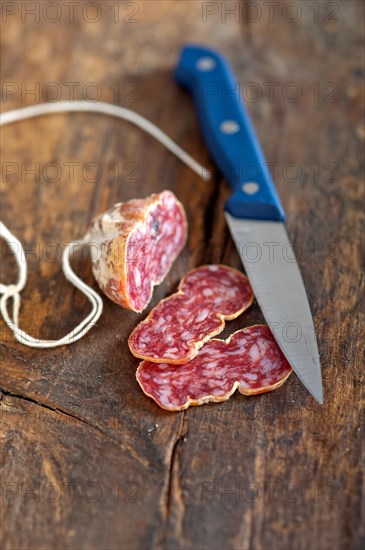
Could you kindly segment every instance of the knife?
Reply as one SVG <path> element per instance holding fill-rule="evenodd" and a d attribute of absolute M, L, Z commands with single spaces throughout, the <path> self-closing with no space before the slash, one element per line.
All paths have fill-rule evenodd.
<path fill-rule="evenodd" d="M 225 205 L 225 217 L 232 236 L 262 312 L 279 346 L 295 372 L 306 388 L 319 403 L 323 404 L 323 394 L 321 370 L 312 316 L 303 282 L 285 226 L 285 215 L 269 171 L 265 158 L 245 107 L 239 93 L 239 86 L 227 61 L 213 49 L 194 45 L 188 45 L 183 48 L 175 73 L 175 78 L 179 84 L 188 89 L 193 96 L 205 141 L 215 162 L 234 191 Z"/>

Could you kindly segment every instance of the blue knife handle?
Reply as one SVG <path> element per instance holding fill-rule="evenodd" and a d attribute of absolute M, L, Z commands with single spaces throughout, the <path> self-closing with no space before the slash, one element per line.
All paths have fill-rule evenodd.
<path fill-rule="evenodd" d="M 215 162 L 233 189 L 233 193 L 226 203 L 225 209 L 235 217 L 268 220 L 285 221 L 285 215 L 274 185 L 263 153 L 246 109 L 240 96 L 239 86 L 235 79 L 228 63 L 222 56 L 212 49 L 200 46 L 188 45 L 182 49 L 180 60 L 175 71 L 176 81 L 189 90 L 194 98 L 202 131 L 209 150 Z"/>

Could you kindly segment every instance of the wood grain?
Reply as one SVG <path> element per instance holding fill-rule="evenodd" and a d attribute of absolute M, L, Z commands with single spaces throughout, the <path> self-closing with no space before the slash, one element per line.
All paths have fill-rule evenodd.
<path fill-rule="evenodd" d="M 35 350 L 21 346 L 1 323 L 2 497 L 1 539 L 4 549 L 163 549 L 360 549 L 363 543 L 363 378 L 364 318 L 361 307 L 363 244 L 363 153 L 365 132 L 363 122 L 363 3 L 350 0 L 345 4 L 298 1 L 293 4 L 302 11 L 298 21 L 282 1 L 271 15 L 265 2 L 240 3 L 236 16 L 224 13 L 224 2 L 209 3 L 214 14 L 205 13 L 207 3 L 159 1 L 121 4 L 119 22 L 115 18 L 115 3 L 103 0 L 101 20 L 92 24 L 82 12 L 87 3 L 80 1 L 72 22 L 64 6 L 57 24 L 41 14 L 39 22 L 19 9 L 2 27 L 2 111 L 45 100 L 41 93 L 22 97 L 21 89 L 38 87 L 51 93 L 59 84 L 63 99 L 69 99 L 67 83 L 75 82 L 75 100 L 101 89 L 102 99 L 129 107 L 153 120 L 202 164 L 214 169 L 201 137 L 191 99 L 173 83 L 171 72 L 182 43 L 190 41 L 211 44 L 229 56 L 267 156 L 288 217 L 288 231 L 295 244 L 314 317 L 323 368 L 325 405 L 316 405 L 294 374 L 280 390 L 253 398 L 234 395 L 227 403 L 197 407 L 175 415 L 159 409 L 137 386 L 134 373 L 138 363 L 128 352 L 127 337 L 142 316 L 123 310 L 106 299 L 104 313 L 96 328 L 74 345 L 52 350 Z M 25 245 L 30 277 L 23 294 L 21 325 L 34 336 L 54 338 L 64 334 L 88 312 L 88 302 L 62 278 L 58 246 L 83 235 L 92 217 L 118 201 L 171 188 L 184 203 L 189 217 L 190 241 L 164 283 L 155 291 L 152 306 L 175 289 L 178 281 L 189 268 L 210 261 L 241 267 L 223 220 L 223 204 L 230 190 L 217 172 L 210 183 L 201 182 L 161 146 L 135 128 L 106 117 L 76 114 L 38 118 L 2 130 L 1 218 Z M 223 335 L 264 319 L 256 303 L 245 315 L 230 323 Z M 14 261 L 4 245 L 2 279 L 10 282 L 17 276 Z M 73 263 L 78 274 L 96 289 L 89 263 L 79 255 Z M 136 23 L 123 21 L 137 5 Z M 38 163 L 35 175 L 22 173 L 23 172 Z M 73 179 L 66 163 L 76 163 Z M 96 178 L 89 163 L 96 163 L 99 170 Z M 255 21 L 254 8 L 262 10 Z M 302 96 L 293 102 L 295 91 Z"/>

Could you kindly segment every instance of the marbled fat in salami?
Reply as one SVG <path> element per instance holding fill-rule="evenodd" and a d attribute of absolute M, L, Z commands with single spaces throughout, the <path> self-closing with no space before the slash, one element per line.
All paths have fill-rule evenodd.
<path fill-rule="evenodd" d="M 113 301 L 122 306 L 140 313 L 149 303 L 155 285 L 161 283 L 167 274 L 173 262 L 184 246 L 187 236 L 187 223 L 183 207 L 172 192 L 165 191 L 143 199 L 134 199 L 124 203 L 118 203 L 105 213 L 94 218 L 87 236 L 92 254 L 93 273 L 102 291 Z"/>
<path fill-rule="evenodd" d="M 195 357 L 199 348 L 211 337 L 220 333 L 225 325 L 225 321 L 235 318 L 251 305 L 253 298 L 253 293 L 248 280 L 241 272 L 224 265 L 205 265 L 197 268 L 189 272 L 180 282 L 178 292 L 160 302 L 140 324 L 133 330 L 128 341 L 131 352 L 137 357 L 154 362 L 165 362 L 179 364 L 183 364 Z"/>
<path fill-rule="evenodd" d="M 241 394 L 252 395 L 267 392 L 275 389 L 282 385 L 291 373 L 292 369 L 279 348 L 268 327 L 264 325 L 257 325 L 237 331 L 227 340 L 212 339 L 201 348 L 195 358 L 183 365 L 168 364 L 143 361 L 138 368 L 136 374 L 137 380 L 145 394 L 155 400 L 159 406 L 169 411 L 179 411 L 189 407 L 211 402 L 221 402 L 226 400 L 238 389 Z"/>

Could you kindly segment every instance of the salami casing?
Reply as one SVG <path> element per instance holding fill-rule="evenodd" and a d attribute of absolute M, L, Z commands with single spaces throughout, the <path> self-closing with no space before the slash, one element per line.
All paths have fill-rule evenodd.
<path fill-rule="evenodd" d="M 164 363 L 160 364 L 144 361 L 139 366 L 136 373 L 137 380 L 145 394 L 155 400 L 159 406 L 169 411 L 179 411 L 189 407 L 211 402 L 221 402 L 226 400 L 238 389 L 241 394 L 252 395 L 267 392 L 275 389 L 282 385 L 291 373 L 292 369 L 282 353 L 271 333 L 270 329 L 265 325 L 256 325 L 238 331 L 226 340 L 213 339 L 206 343 L 199 351 L 196 357 L 184 365 L 177 365 Z"/>
<path fill-rule="evenodd" d="M 196 268 L 184 276 L 179 285 L 178 292 L 160 302 L 140 324 L 133 330 L 128 341 L 131 352 L 137 357 L 154 362 L 177 364 L 183 364 L 191 360 L 196 355 L 199 348 L 211 337 L 220 333 L 225 325 L 225 321 L 235 318 L 251 305 L 253 298 L 253 293 L 248 280 L 241 272 L 224 265 L 207 265 Z"/>
<path fill-rule="evenodd" d="M 172 192 L 165 191 L 143 199 L 134 199 L 124 203 L 118 203 L 101 215 L 94 218 L 87 236 L 90 245 L 93 273 L 102 291 L 114 302 L 133 311 L 140 312 L 146 307 L 151 298 L 154 286 L 162 282 L 174 261 L 186 242 L 187 234 L 187 223 L 183 207 Z"/>

